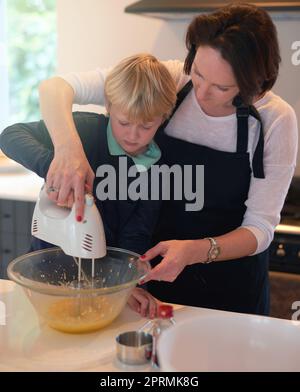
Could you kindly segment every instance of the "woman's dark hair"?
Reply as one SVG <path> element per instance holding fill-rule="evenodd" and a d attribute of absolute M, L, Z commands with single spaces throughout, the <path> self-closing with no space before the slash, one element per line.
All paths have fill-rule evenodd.
<path fill-rule="evenodd" d="M 231 65 L 240 91 L 240 95 L 244 103 L 251 104 L 254 97 L 263 93 L 271 89 L 277 79 L 279 66 L 281 60 L 276 28 L 267 12 L 262 9 L 246 3 L 236 5 L 232 4 L 221 9 L 211 14 L 205 14 L 197 16 L 189 25 L 186 37 L 186 45 L 188 50 L 188 54 L 185 60 L 184 71 L 189 75 L 197 50 L 201 46 L 209 46 L 219 51 L 224 59 Z"/>

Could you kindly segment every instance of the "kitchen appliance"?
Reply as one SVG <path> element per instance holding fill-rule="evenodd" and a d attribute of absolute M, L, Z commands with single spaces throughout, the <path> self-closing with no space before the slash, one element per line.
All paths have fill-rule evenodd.
<path fill-rule="evenodd" d="M 276 229 L 273 241 L 270 247 L 270 273 L 269 271 L 271 299 L 270 316 L 289 319 L 294 318 L 297 307 L 295 307 L 300 299 L 300 177 L 294 177 L 291 184 L 281 215 L 281 221 Z"/>
<path fill-rule="evenodd" d="M 58 206 L 48 198 L 45 183 L 41 190 L 34 210 L 32 222 L 32 235 L 40 239 L 60 247 L 66 254 L 74 257 L 94 259 L 106 256 L 106 245 L 105 234 L 101 217 L 99 212 L 94 202 L 93 196 L 89 194 L 85 194 L 85 212 L 83 222 L 77 222 L 75 212 L 75 203 L 71 209 Z"/>
<path fill-rule="evenodd" d="M 271 245 L 270 262 L 270 269 L 274 271 L 287 272 L 300 274 L 300 177 L 294 177 L 291 184 L 281 215 L 281 222 L 277 227 L 275 232 L 274 239 Z"/>

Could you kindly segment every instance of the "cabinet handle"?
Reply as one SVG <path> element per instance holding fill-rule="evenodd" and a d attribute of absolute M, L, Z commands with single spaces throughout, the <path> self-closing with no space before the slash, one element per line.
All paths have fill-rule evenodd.
<path fill-rule="evenodd" d="M 9 249 L 4 249 L 3 252 L 5 254 L 10 254 L 12 251 Z"/>
<path fill-rule="evenodd" d="M 7 213 L 4 213 L 3 216 L 3 218 L 11 218 L 11 214 Z"/>

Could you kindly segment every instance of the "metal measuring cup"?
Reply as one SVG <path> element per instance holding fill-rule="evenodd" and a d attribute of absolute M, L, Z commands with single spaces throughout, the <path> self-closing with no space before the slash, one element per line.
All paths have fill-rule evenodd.
<path fill-rule="evenodd" d="M 117 358 L 122 362 L 128 365 L 140 365 L 148 363 L 151 358 L 152 348 L 152 335 L 148 333 L 141 331 L 130 331 L 119 334 L 116 338 L 116 344 L 117 348 L 116 352 L 117 354 Z"/>

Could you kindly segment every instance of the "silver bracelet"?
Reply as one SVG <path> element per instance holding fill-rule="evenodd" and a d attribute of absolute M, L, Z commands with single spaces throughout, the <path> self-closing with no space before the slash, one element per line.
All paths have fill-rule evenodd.
<path fill-rule="evenodd" d="M 210 237 L 207 237 L 203 239 L 205 239 L 209 240 L 211 245 L 209 250 L 207 254 L 207 260 L 202 263 L 207 264 L 208 264 L 215 261 L 220 254 L 221 251 L 216 240 L 214 238 Z"/>

